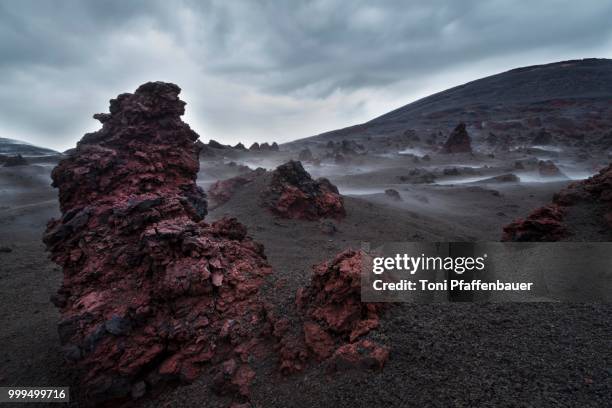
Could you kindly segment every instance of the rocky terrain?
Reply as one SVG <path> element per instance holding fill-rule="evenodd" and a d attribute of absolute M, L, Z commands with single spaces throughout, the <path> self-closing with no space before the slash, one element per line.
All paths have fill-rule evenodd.
<path fill-rule="evenodd" d="M 230 146 L 213 140 L 204 143 L 180 118 L 184 108 L 173 86 L 151 84 L 114 100 L 109 114 L 95 115 L 104 125 L 66 154 L 32 155 L 13 147 L 1 155 L 24 158 L 27 164 L 0 168 L 0 212 L 1 352 L 0 382 L 4 385 L 37 384 L 72 386 L 74 407 L 120 396 L 124 406 L 264 406 L 268 407 L 471 406 L 606 406 L 610 393 L 610 307 L 605 304 L 540 303 L 526 304 L 400 304 L 387 308 L 359 303 L 355 278 L 362 246 L 401 241 L 610 240 L 609 210 L 612 97 L 612 61 L 582 60 L 516 69 L 433 95 L 361 125 L 278 146 L 272 141 Z"/>

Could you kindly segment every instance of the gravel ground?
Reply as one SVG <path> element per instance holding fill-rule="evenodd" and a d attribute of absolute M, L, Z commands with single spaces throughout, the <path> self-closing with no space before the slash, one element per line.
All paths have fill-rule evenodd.
<path fill-rule="evenodd" d="M 297 375 L 282 378 L 276 371 L 274 358 L 259 363 L 256 369 L 258 375 L 252 390 L 252 405 L 258 407 L 420 407 L 424 406 L 443 407 L 499 406 L 516 407 L 609 407 L 612 399 L 612 304 L 508 303 L 504 304 L 400 304 L 386 311 L 380 330 L 373 334 L 377 341 L 391 347 L 390 359 L 382 372 L 350 371 L 330 374 L 323 365 Z M 0 252 L 0 385 L 72 385 L 77 392 L 75 377 L 62 360 L 56 330 L 58 313 L 48 299 L 60 284 L 61 273 L 47 258 L 40 240 L 47 219 L 57 214 L 54 192 L 41 185 L 37 197 L 28 196 L 32 203 L 0 201 L 0 247 L 9 247 L 11 252 Z M 283 310 L 290 310 L 296 288 L 308 282 L 312 265 L 326 259 L 346 247 L 357 247 L 362 240 L 374 242 L 418 239 L 435 240 L 450 232 L 443 223 L 432 224 L 413 214 L 356 199 L 347 199 L 348 218 L 337 225 L 339 232 L 331 237 L 320 231 L 318 223 L 277 220 L 251 204 L 245 195 L 214 211 L 211 219 L 226 214 L 237 216 L 248 225 L 251 236 L 264 244 L 274 271 L 265 288 L 265 294 Z M 159 407 L 226 407 L 230 399 L 212 394 L 206 385 L 209 378 L 205 375 L 190 385 L 162 390 L 144 400 L 124 404 L 128 406 Z M 450 238 L 466 238 L 466 230 L 451 230 Z"/>

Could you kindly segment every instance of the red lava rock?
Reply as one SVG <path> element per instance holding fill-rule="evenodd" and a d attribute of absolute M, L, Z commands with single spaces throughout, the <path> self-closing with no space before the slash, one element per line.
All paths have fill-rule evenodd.
<path fill-rule="evenodd" d="M 140 397 L 146 389 L 166 380 L 193 381 L 207 364 L 222 372 L 233 371 L 216 384 L 222 390 L 246 395 L 254 375 L 247 362 L 259 339 L 272 329 L 266 319 L 266 306 L 259 297 L 259 287 L 270 270 L 261 245 L 246 237 L 246 229 L 234 219 L 222 219 L 209 225 L 203 221 L 207 208 L 205 195 L 195 182 L 199 166 L 197 136 L 180 118 L 186 105 L 178 97 L 181 88 L 173 84 L 156 82 L 142 85 L 132 94 L 123 94 L 110 101 L 110 113 L 93 115 L 104 124 L 101 130 L 85 135 L 71 156 L 61 161 L 52 173 L 53 185 L 59 189 L 61 218 L 49 222 L 44 239 L 53 261 L 63 267 L 64 279 L 55 301 L 61 313 L 58 331 L 66 356 L 81 372 L 82 385 L 92 400 L 98 401 L 130 396 Z M 226 361 L 234 361 L 237 368 L 226 367 Z"/>
<path fill-rule="evenodd" d="M 328 367 L 333 371 L 339 371 L 351 369 L 376 369 L 381 370 L 389 357 L 389 349 L 385 347 L 381 346 L 374 342 L 366 339 L 358 342 L 344 345 L 338 348 L 330 360 Z"/>
<path fill-rule="evenodd" d="M 273 213 L 284 218 L 314 220 L 325 218 L 343 218 L 346 214 L 343 200 L 336 187 L 323 177 L 314 181 L 299 161 L 290 161 L 274 169 L 272 173 L 272 179 L 267 189 L 263 194 L 264 201 Z"/>
<path fill-rule="evenodd" d="M 553 161 L 549 160 L 542 161 L 542 160 L 538 162 L 538 170 L 540 175 L 544 177 L 566 177 L 560 170 Z"/>
<path fill-rule="evenodd" d="M 323 360 L 331 356 L 334 350 L 335 343 L 331 336 L 317 324 L 313 322 L 306 322 L 303 327 L 304 331 L 306 345 L 314 354 L 318 360 Z"/>
<path fill-rule="evenodd" d="M 359 332 L 368 332 L 363 330 L 363 321 L 370 321 L 367 326 L 374 327 L 378 325 L 379 313 L 383 310 L 384 304 L 361 303 L 361 290 L 362 252 L 347 250 L 338 255 L 330 264 L 326 262 L 314 267 L 313 277 L 309 286 L 300 290 L 296 298 L 296 303 L 299 309 L 303 311 L 305 317 L 321 324 L 325 329 L 341 336 L 346 339 Z"/>
<path fill-rule="evenodd" d="M 296 305 L 303 321 L 303 340 L 292 334 L 288 336 L 281 335 L 281 369 L 287 372 L 298 371 L 303 368 L 310 356 L 317 361 L 327 361 L 335 355 L 351 354 L 346 350 L 358 350 L 352 345 L 356 342 L 360 344 L 360 338 L 379 326 L 379 315 L 386 306 L 380 303 L 362 303 L 360 281 L 363 258 L 362 252 L 347 250 L 337 255 L 333 262 L 326 262 L 314 267 L 314 272 L 310 285 L 299 289 L 296 298 Z M 376 347 L 365 347 L 369 350 L 376 351 L 377 357 L 380 352 L 375 350 L 381 347 L 372 342 L 368 342 Z M 304 344 L 307 351 L 305 356 L 301 344 Z M 293 350 L 302 350 L 299 354 L 292 353 Z M 343 349 L 346 345 L 350 348 Z"/>
<path fill-rule="evenodd" d="M 266 170 L 262 168 L 258 168 L 245 174 L 234 177 L 229 179 L 216 181 L 208 190 L 208 195 L 210 199 L 218 205 L 226 203 L 235 193 L 239 188 L 254 181 L 258 177 L 266 173 Z"/>
<path fill-rule="evenodd" d="M 534 211 L 525 219 L 518 219 L 504 228 L 504 234 L 501 241 L 557 241 L 569 235 L 567 228 L 563 223 L 564 210 L 557 205 L 553 204 L 539 208 Z"/>
<path fill-rule="evenodd" d="M 472 153 L 471 143 L 471 139 L 466 129 L 466 125 L 464 123 L 460 123 L 450 134 L 442 149 L 442 153 Z"/>
<path fill-rule="evenodd" d="M 574 207 L 585 205 L 593 213 L 589 220 L 589 224 L 600 219 L 604 229 L 610 230 L 612 226 L 612 165 L 608 165 L 597 174 L 588 179 L 572 183 L 553 196 L 553 204 L 545 206 L 534 211 L 525 219 L 520 219 L 504 227 L 503 241 L 558 241 L 578 232 L 581 227 L 575 219 L 568 220 L 567 213 Z"/>

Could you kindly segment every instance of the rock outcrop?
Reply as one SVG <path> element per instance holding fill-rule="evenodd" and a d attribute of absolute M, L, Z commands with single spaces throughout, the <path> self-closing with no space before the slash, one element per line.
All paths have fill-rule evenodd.
<path fill-rule="evenodd" d="M 249 365 L 262 336 L 269 331 L 265 305 L 257 292 L 269 270 L 262 247 L 246 236 L 246 228 L 233 219 L 223 219 L 208 225 L 203 219 L 207 212 L 206 196 L 195 182 L 199 167 L 197 135 L 182 119 L 185 103 L 178 98 L 181 89 L 173 84 L 156 82 L 143 84 L 132 94 L 122 94 L 110 101 L 110 113 L 93 115 L 104 125 L 99 131 L 85 135 L 71 156 L 61 161 L 52 173 L 53 185 L 59 189 L 61 218 L 49 222 L 44 240 L 53 260 L 64 269 L 64 278 L 54 302 L 60 309 L 59 335 L 66 357 L 81 373 L 82 384 L 92 402 L 141 394 L 163 381 L 193 381 L 204 368 L 213 371 L 216 390 L 246 396 L 254 374 Z"/>
<path fill-rule="evenodd" d="M 542 160 L 538 162 L 538 170 L 539 174 L 543 177 L 555 177 L 566 178 L 566 177 L 552 160 Z"/>
<path fill-rule="evenodd" d="M 266 170 L 262 168 L 258 168 L 238 176 L 223 180 L 219 180 L 212 184 L 208 191 L 209 198 L 217 205 L 223 204 L 230 200 L 237 190 L 241 187 L 252 182 L 257 178 L 266 173 Z"/>
<path fill-rule="evenodd" d="M 443 146 L 441 153 L 447 153 L 445 154 L 458 153 L 472 153 L 471 139 L 466 129 L 466 125 L 464 123 L 460 123 L 451 133 Z"/>
<path fill-rule="evenodd" d="M 538 146 L 539 145 L 549 145 L 553 142 L 553 138 L 551 133 L 550 133 L 544 129 L 541 129 L 534 137 L 532 140 L 532 145 Z"/>
<path fill-rule="evenodd" d="M 309 285 L 299 289 L 296 295 L 296 305 L 302 320 L 302 338 L 294 336 L 286 336 L 287 341 L 281 342 L 281 370 L 285 372 L 300 371 L 309 360 L 326 363 L 330 369 L 361 368 L 382 368 L 388 358 L 389 349 L 363 337 L 379 326 L 379 316 L 387 305 L 380 303 L 361 303 L 361 277 L 364 253 L 347 249 L 335 257 L 332 261 L 319 264 L 313 268 L 313 275 Z"/>
<path fill-rule="evenodd" d="M 310 175 L 303 167 L 300 161 L 290 161 L 277 167 L 272 173 L 269 185 L 263 193 L 263 202 L 274 214 L 284 218 L 312 220 L 317 220 L 323 218 L 341 218 L 346 215 L 343 200 L 335 186 L 328 180 L 324 178 L 313 180 Z"/>
<path fill-rule="evenodd" d="M 553 196 L 553 203 L 535 210 L 525 219 L 518 219 L 504 228 L 502 241 L 553 241 L 568 240 L 591 241 L 609 241 L 612 237 L 612 165 L 611 164 L 589 179 L 573 183 Z"/>

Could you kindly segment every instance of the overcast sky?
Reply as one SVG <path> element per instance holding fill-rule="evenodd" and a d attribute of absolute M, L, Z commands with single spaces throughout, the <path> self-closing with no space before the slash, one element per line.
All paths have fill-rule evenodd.
<path fill-rule="evenodd" d="M 100 127 L 90 116 L 108 110 L 108 100 L 123 92 L 132 92 L 142 82 L 157 80 L 176 82 L 183 90 L 181 96 L 188 104 L 185 119 L 206 142 L 210 137 L 224 143 L 287 141 L 366 121 L 434 92 L 516 67 L 584 57 L 612 57 L 612 1 L 485 0 L 371 1 L 330 0 L 314 1 L 243 1 L 99 0 L 52 1 L 0 0 L 0 137 L 13 138 L 60 150 L 71 148 L 84 133 Z"/>

